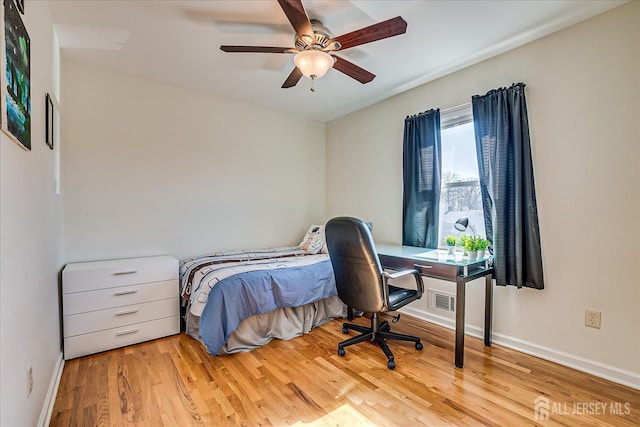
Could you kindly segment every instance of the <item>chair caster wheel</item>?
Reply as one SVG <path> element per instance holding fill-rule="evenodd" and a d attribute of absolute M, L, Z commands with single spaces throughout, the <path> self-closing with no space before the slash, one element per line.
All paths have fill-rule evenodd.
<path fill-rule="evenodd" d="M 388 361 L 388 364 L 387 362 L 388 369 L 392 370 L 395 369 L 396 365 L 394 361 Z"/>
<path fill-rule="evenodd" d="M 423 348 L 423 347 L 422 343 L 418 342 L 416 343 L 415 344 L 415 349 L 418 350 L 422 350 Z"/>
<path fill-rule="evenodd" d="M 349 333 L 348 332 L 348 328 L 344 327 L 342 329 L 342 333 L 345 334 Z"/>
<path fill-rule="evenodd" d="M 342 348 L 338 348 L 338 355 L 342 357 L 343 356 L 346 354 L 345 350 Z"/>

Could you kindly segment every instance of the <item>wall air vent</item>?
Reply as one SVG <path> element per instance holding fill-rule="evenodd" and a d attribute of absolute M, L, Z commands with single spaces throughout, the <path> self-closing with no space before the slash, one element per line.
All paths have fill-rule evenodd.
<path fill-rule="evenodd" d="M 444 310 L 450 312 L 455 312 L 455 295 L 451 294 L 438 290 L 433 289 L 429 289 L 429 303 L 430 307 L 439 309 Z"/>

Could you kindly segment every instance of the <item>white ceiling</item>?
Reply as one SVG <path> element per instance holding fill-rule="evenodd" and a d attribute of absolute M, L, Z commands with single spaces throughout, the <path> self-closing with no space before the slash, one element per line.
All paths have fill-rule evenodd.
<path fill-rule="evenodd" d="M 542 0 L 538 1 L 426 1 L 349 1 L 303 0 L 308 16 L 320 20 L 336 36 L 400 15 L 408 22 L 406 34 L 349 49 L 337 54 L 377 75 L 372 82 L 364 85 L 335 70 L 330 70 L 323 78 L 316 81 L 316 92 L 310 92 L 311 81 L 304 77 L 294 88 L 280 89 L 293 67 L 293 56 L 288 54 L 224 53 L 219 48 L 220 44 L 293 47 L 294 31 L 276 0 L 233 1 L 117 1 L 113 0 L 73 1 L 52 0 L 49 5 L 64 58 L 219 95 L 231 99 L 253 103 L 319 121 L 326 122 L 386 98 L 531 41 L 618 6 L 625 1 Z"/>

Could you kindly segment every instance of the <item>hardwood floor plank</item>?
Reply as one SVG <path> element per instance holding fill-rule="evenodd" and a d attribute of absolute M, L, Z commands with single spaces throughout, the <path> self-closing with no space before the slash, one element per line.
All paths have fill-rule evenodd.
<path fill-rule="evenodd" d="M 219 387 L 216 386 L 213 391 L 214 398 L 223 412 L 223 417 L 227 418 L 235 414 L 236 412 L 233 406 L 229 401 L 226 396 Z"/>
<path fill-rule="evenodd" d="M 95 425 L 101 427 L 108 427 L 112 425 L 110 419 L 109 401 L 108 397 L 105 399 L 101 399 L 96 405 L 96 419 L 97 421 Z"/>
<path fill-rule="evenodd" d="M 262 397 L 258 390 L 257 391 L 253 385 L 253 380 L 247 376 L 241 361 L 242 357 L 236 361 L 231 362 L 226 359 L 222 361 L 223 364 L 227 370 L 229 377 L 233 382 L 228 385 L 233 386 L 234 394 L 238 396 L 246 396 L 250 401 L 255 402 L 259 401 Z M 240 362 L 238 363 L 232 363 L 234 362 Z"/>
<path fill-rule="evenodd" d="M 183 334 L 68 361 L 65 365 L 52 413 L 51 426 L 241 426 L 360 426 L 369 425 L 392 426 L 418 425 L 439 426 L 640 426 L 640 391 L 629 388 L 500 346 L 484 347 L 482 340 L 466 336 L 465 368 L 459 369 L 453 366 L 454 332 L 404 315 L 400 323 L 391 325 L 394 331 L 420 336 L 424 346 L 422 351 L 415 350 L 413 343 L 389 342 L 398 368 L 388 371 L 386 358 L 377 345 L 367 342 L 348 347 L 345 357 L 337 356 L 337 343 L 347 338 L 341 331 L 343 321 L 332 321 L 301 337 L 288 341 L 274 340 L 266 346 L 248 353 L 225 356 L 210 356 L 199 342 Z M 535 400 L 541 398 L 551 416 L 548 420 L 536 420 Z M 359 318 L 352 323 L 367 325 L 369 319 Z"/>
<path fill-rule="evenodd" d="M 185 378 L 181 376 L 179 371 L 175 364 L 175 360 L 172 356 L 165 358 L 166 362 L 165 376 L 169 379 L 165 387 L 165 392 L 169 395 L 176 397 L 172 400 L 174 412 L 180 414 L 180 417 L 189 421 L 189 425 L 200 425 L 201 417 L 197 410 L 194 402 L 186 385 L 190 382 L 190 378 Z"/>
<path fill-rule="evenodd" d="M 161 384 L 152 386 L 152 396 L 149 397 L 152 406 L 155 407 L 161 420 L 161 426 L 178 426 L 176 417 L 173 414 L 172 408 L 163 384 Z"/>

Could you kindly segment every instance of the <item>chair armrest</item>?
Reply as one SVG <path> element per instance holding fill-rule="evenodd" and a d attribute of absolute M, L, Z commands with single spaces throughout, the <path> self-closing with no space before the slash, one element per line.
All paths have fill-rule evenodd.
<path fill-rule="evenodd" d="M 418 273 L 418 271 L 414 269 L 409 269 L 407 270 L 397 271 L 393 273 L 389 273 L 385 271 L 384 270 L 383 275 L 387 277 L 387 279 L 395 279 L 406 276 L 412 274 Z"/>
<path fill-rule="evenodd" d="M 410 275 L 414 275 L 413 276 L 416 282 L 418 297 L 422 296 L 424 292 L 424 287 L 423 283 L 422 278 L 418 270 L 412 269 L 403 270 L 392 273 L 389 273 L 385 271 L 382 273 L 386 284 L 389 279 L 395 279 L 403 277 Z"/>

